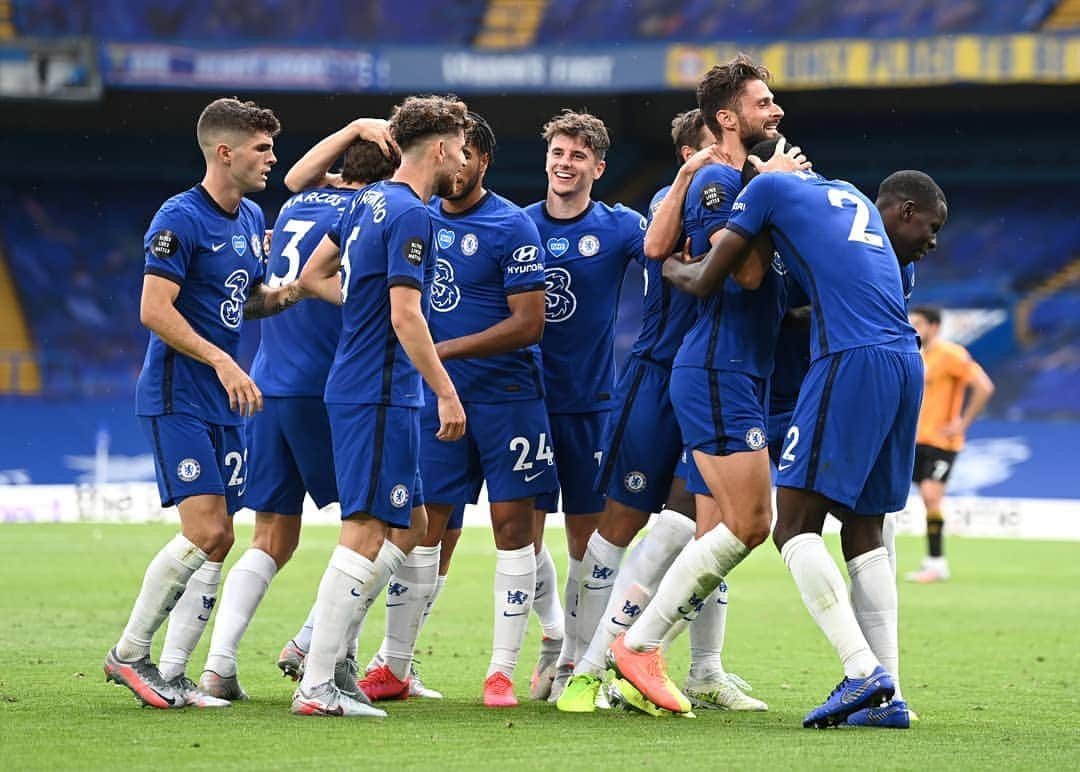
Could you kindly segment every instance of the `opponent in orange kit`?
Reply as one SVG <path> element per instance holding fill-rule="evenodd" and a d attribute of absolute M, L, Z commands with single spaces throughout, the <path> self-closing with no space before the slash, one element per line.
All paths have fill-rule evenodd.
<path fill-rule="evenodd" d="M 943 529 L 942 500 L 948 479 L 958 452 L 962 449 L 966 431 L 985 406 L 994 391 L 994 385 L 989 377 L 963 346 L 939 338 L 941 323 L 941 310 L 935 307 L 923 306 L 910 310 L 910 319 L 922 341 L 921 349 L 925 370 L 925 389 L 917 430 L 915 463 L 913 481 L 918 484 L 926 509 L 928 553 L 919 571 L 908 574 L 907 580 L 925 583 L 948 580 L 949 568 L 943 553 Z"/>

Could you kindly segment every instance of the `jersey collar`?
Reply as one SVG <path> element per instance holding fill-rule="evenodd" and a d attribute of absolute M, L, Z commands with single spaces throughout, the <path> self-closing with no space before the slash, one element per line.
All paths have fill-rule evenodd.
<path fill-rule="evenodd" d="M 218 203 L 205 188 L 202 183 L 198 183 L 195 187 L 204 197 L 210 206 L 222 215 L 230 219 L 238 219 L 240 208 L 239 206 L 235 212 L 229 212 L 219 205 Z"/>
<path fill-rule="evenodd" d="M 555 223 L 564 224 L 570 224 L 579 221 L 588 215 L 596 203 L 590 199 L 587 206 L 582 212 L 575 216 L 570 218 L 560 218 L 552 216 L 548 211 L 546 207 L 546 201 L 541 202 L 542 212 L 545 218 Z"/>

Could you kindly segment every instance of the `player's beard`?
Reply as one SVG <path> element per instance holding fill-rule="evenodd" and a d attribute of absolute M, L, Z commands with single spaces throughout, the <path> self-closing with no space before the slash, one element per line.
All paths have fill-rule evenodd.
<path fill-rule="evenodd" d="M 462 181 L 460 187 L 455 183 L 459 175 L 455 175 L 452 184 L 452 191 L 443 197 L 449 201 L 457 201 L 465 198 L 472 194 L 480 183 L 480 172 L 478 167 L 471 176 L 462 176 Z"/>
<path fill-rule="evenodd" d="M 755 126 L 744 119 L 742 115 L 736 112 L 739 131 L 739 136 L 745 148 L 749 149 L 760 142 L 771 138 L 762 125 Z"/>

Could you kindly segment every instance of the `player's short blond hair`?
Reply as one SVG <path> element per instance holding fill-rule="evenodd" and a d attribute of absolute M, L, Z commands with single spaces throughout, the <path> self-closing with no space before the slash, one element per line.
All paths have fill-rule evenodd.
<path fill-rule="evenodd" d="M 561 114 L 554 117 L 543 126 L 542 136 L 549 145 L 555 136 L 560 134 L 575 138 L 581 138 L 586 146 L 591 149 L 599 160 L 603 160 L 612 143 L 606 126 L 600 118 L 585 112 L 575 112 L 566 108 Z"/>
<path fill-rule="evenodd" d="M 404 153 L 413 146 L 431 136 L 448 135 L 465 129 L 467 121 L 467 105 L 453 95 L 439 96 L 409 96 L 393 109 L 389 123 L 390 133 Z"/>

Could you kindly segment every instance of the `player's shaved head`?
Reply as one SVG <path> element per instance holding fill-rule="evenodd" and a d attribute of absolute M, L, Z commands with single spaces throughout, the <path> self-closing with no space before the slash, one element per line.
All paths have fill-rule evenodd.
<path fill-rule="evenodd" d="M 235 98 L 219 98 L 207 105 L 201 113 L 197 123 L 196 132 L 198 143 L 205 154 L 212 154 L 219 143 L 231 144 L 254 134 L 265 133 L 273 137 L 279 133 L 281 128 L 279 120 L 271 109 L 262 107 L 251 101 L 243 102 Z"/>
<path fill-rule="evenodd" d="M 389 123 L 389 130 L 404 154 L 427 139 L 439 136 L 454 134 L 465 129 L 467 122 L 467 106 L 454 95 L 440 96 L 410 96 L 394 108 Z"/>
<path fill-rule="evenodd" d="M 748 158 L 742 169 L 742 184 L 745 186 L 751 180 L 759 174 L 758 170 L 749 159 L 750 154 L 766 162 L 775 152 L 777 144 L 781 141 L 787 141 L 781 136 L 760 141 L 750 148 L 748 152 Z M 785 144 L 785 149 L 790 147 L 790 143 Z"/>
<path fill-rule="evenodd" d="M 387 158 L 376 143 L 361 139 L 353 142 L 345 151 L 341 171 L 343 182 L 367 184 L 389 178 L 398 167 L 400 160 L 396 155 L 393 159 Z"/>
<path fill-rule="evenodd" d="M 706 128 L 702 113 L 700 109 L 695 108 L 678 114 L 673 118 L 671 126 L 671 133 L 677 161 L 681 163 L 683 159 L 681 147 L 689 147 L 699 150 L 705 143 L 704 133 Z"/>
<path fill-rule="evenodd" d="M 697 90 L 698 106 L 702 113 L 705 123 L 716 137 L 720 136 L 721 128 L 716 118 L 717 111 L 728 110 L 738 112 L 738 98 L 743 92 L 748 82 L 758 80 L 767 84 L 771 78 L 770 72 L 763 66 L 755 64 L 746 54 L 741 53 L 725 64 L 712 66 L 700 82 Z"/>
<path fill-rule="evenodd" d="M 915 170 L 901 170 L 890 175 L 881 182 L 877 196 L 877 205 L 881 208 L 911 200 L 921 209 L 933 209 L 940 203 L 947 206 L 945 195 L 942 190 L 932 178 L 923 172 Z"/>
<path fill-rule="evenodd" d="M 604 122 L 596 116 L 583 112 L 576 112 L 566 109 L 559 115 L 554 117 L 545 124 L 542 129 L 542 136 L 549 145 L 554 137 L 561 134 L 573 138 L 580 138 L 587 147 L 592 150 L 597 160 L 603 160 L 611 144 L 610 136 Z"/>

